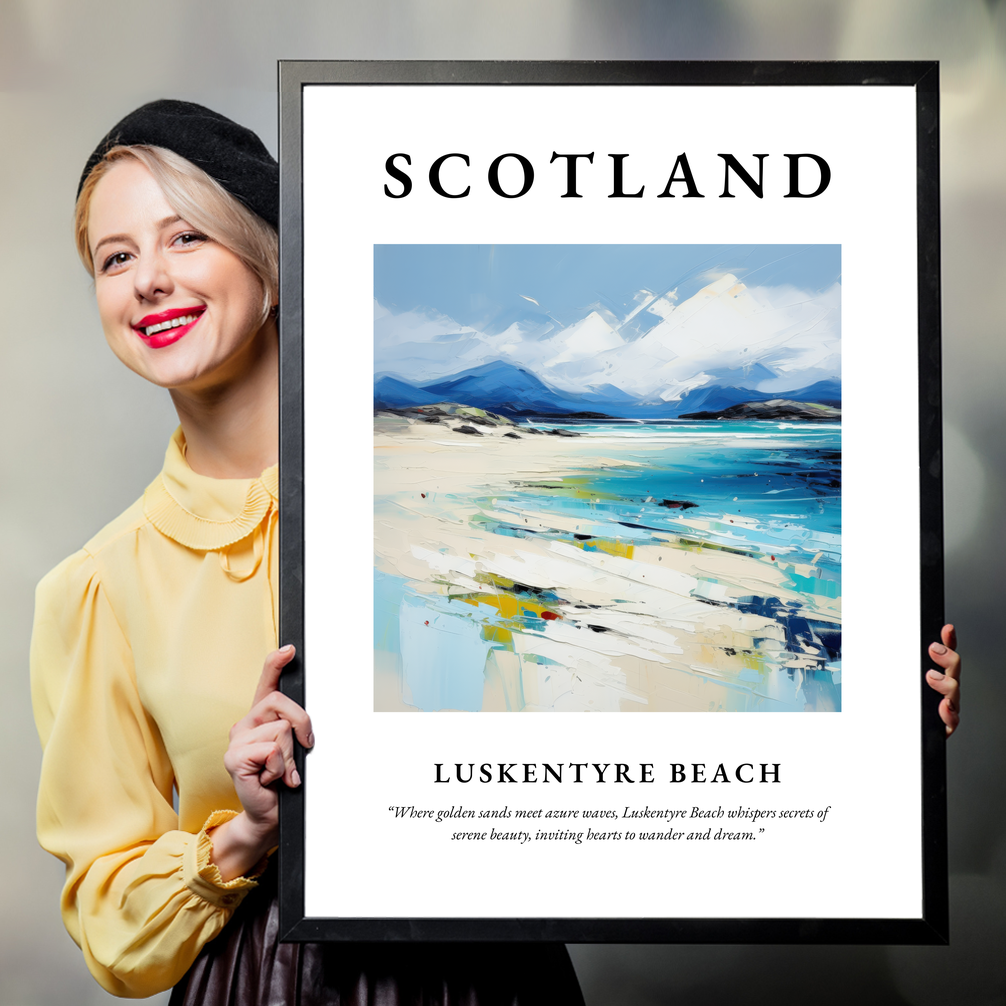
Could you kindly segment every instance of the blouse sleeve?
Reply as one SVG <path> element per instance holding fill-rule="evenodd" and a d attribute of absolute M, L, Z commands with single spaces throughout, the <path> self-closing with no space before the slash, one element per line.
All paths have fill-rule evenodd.
<path fill-rule="evenodd" d="M 66 560 L 38 585 L 31 651 L 31 681 L 35 719 L 44 750 L 37 813 L 38 836 L 41 846 L 64 862 L 67 871 L 60 904 L 66 928 L 83 951 L 88 968 L 104 989 L 118 996 L 146 997 L 174 986 L 188 970 L 202 946 L 218 934 L 255 881 L 242 877 L 225 883 L 210 859 L 211 843 L 206 831 L 235 815 L 232 810 L 214 813 L 197 835 L 180 831 L 172 802 L 173 771 L 156 725 L 139 701 L 130 646 L 100 585 L 93 558 L 84 550 Z"/>

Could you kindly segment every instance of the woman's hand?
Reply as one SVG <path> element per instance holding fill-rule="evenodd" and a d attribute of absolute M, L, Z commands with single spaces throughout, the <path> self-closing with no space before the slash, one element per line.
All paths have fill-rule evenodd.
<path fill-rule="evenodd" d="M 293 735 L 306 747 L 313 747 L 314 740 L 310 718 L 303 708 L 278 690 L 278 682 L 283 669 L 296 654 L 293 645 L 269 653 L 249 713 L 232 727 L 224 764 L 230 774 L 243 809 L 242 813 L 209 833 L 213 848 L 211 857 L 225 881 L 244 874 L 254 867 L 278 840 L 278 792 L 273 784 L 282 779 L 288 787 L 297 788 L 301 781 L 294 762 Z"/>
<path fill-rule="evenodd" d="M 941 643 L 932 643 L 929 648 L 929 655 L 943 670 L 930 669 L 926 675 L 929 686 L 944 696 L 939 706 L 939 714 L 946 727 L 946 736 L 950 736 L 959 725 L 961 658 L 956 651 L 957 645 L 956 633 L 953 625 L 948 624 L 944 626 L 941 632 Z"/>

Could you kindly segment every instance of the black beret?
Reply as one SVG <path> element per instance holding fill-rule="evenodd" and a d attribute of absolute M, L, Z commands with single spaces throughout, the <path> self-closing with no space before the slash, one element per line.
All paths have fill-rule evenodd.
<path fill-rule="evenodd" d="M 129 114 L 113 127 L 91 155 L 83 171 L 78 188 L 78 196 L 89 173 L 113 146 L 147 145 L 167 148 L 198 166 L 252 211 L 276 228 L 279 217 L 279 166 L 255 133 L 228 118 L 198 104 L 174 99 L 161 99 L 144 105 Z"/>

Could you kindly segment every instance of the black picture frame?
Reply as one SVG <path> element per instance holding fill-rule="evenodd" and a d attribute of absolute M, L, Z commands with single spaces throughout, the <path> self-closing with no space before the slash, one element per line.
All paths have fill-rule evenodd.
<path fill-rule="evenodd" d="M 280 479 L 281 511 L 280 641 L 298 646 L 298 656 L 283 675 L 282 690 L 310 711 L 309 654 L 304 647 L 304 529 L 304 486 L 302 128 L 302 96 L 305 85 L 341 86 L 346 84 L 517 87 L 524 85 L 613 85 L 789 87 L 803 85 L 868 87 L 908 86 L 915 89 L 917 178 L 920 546 L 921 622 L 918 656 L 921 711 L 922 820 L 918 823 L 923 865 L 921 917 L 909 919 L 793 918 L 322 918 L 305 916 L 305 807 L 311 793 L 310 759 L 299 749 L 296 757 L 304 784 L 299 790 L 282 790 L 279 866 L 281 932 L 285 941 L 514 941 L 711 943 L 936 944 L 949 942 L 944 728 L 937 715 L 939 697 L 925 684 L 928 642 L 939 638 L 944 606 L 943 585 L 940 337 L 939 74 L 936 62 L 527 62 L 281 61 L 279 67 L 281 198 L 280 220 L 281 456 Z"/>

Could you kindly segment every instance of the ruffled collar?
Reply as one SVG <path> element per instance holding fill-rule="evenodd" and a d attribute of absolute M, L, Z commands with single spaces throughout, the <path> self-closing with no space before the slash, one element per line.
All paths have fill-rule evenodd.
<path fill-rule="evenodd" d="M 159 531 L 186 547 L 200 551 L 213 551 L 226 548 L 251 534 L 260 524 L 271 508 L 275 509 L 278 502 L 278 465 L 267 468 L 258 479 L 217 479 L 197 474 L 188 466 L 184 454 L 185 442 L 180 426 L 169 442 L 162 471 L 144 492 L 143 505 L 145 515 Z"/>

